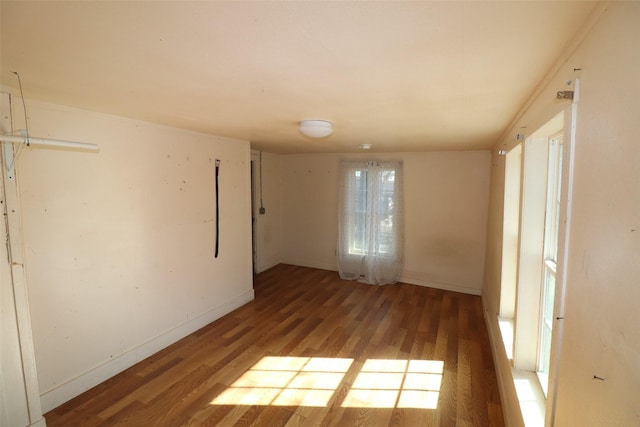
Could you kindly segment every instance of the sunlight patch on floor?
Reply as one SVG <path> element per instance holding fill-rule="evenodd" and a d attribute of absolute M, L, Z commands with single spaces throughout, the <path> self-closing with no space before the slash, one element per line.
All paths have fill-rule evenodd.
<path fill-rule="evenodd" d="M 226 390 L 210 403 L 218 405 L 258 405 L 322 407 L 326 406 L 354 360 L 347 358 L 284 357 L 278 357 L 272 356 L 263 358 L 237 380 Z"/>
<path fill-rule="evenodd" d="M 353 384 L 342 405 L 343 407 L 402 408 L 436 409 L 437 405 L 442 378 L 444 363 L 440 361 L 422 360 L 391 360 L 369 359 L 365 363 Z"/>
<path fill-rule="evenodd" d="M 269 356 L 263 358 L 246 372 L 210 403 L 214 405 L 257 405 L 326 407 L 354 362 L 352 358 L 292 357 Z M 418 360 L 368 359 L 362 366 L 342 403 L 342 407 L 393 408 L 408 408 L 433 409 L 437 407 L 444 365 L 444 361 Z"/>

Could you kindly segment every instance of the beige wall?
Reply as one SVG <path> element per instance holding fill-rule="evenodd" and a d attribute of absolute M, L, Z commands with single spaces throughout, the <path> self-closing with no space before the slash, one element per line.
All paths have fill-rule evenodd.
<path fill-rule="evenodd" d="M 262 161 L 258 151 L 252 151 L 252 159 L 254 166 L 254 214 L 256 230 L 256 242 L 257 256 L 255 269 L 257 273 L 264 271 L 280 263 L 282 258 L 282 240 L 283 236 L 282 211 L 282 185 L 281 170 L 282 156 L 270 153 L 262 153 Z M 262 201 L 266 212 L 262 215 L 258 212 L 261 202 L 261 195 L 262 191 Z M 262 179 L 262 186 L 259 184 Z"/>
<path fill-rule="evenodd" d="M 330 154 L 283 155 L 283 225 L 283 262 L 291 264 L 333 270 L 337 270 L 336 256 L 337 224 L 338 156 Z"/>
<path fill-rule="evenodd" d="M 560 352 L 559 365 L 551 368 L 559 370 L 558 385 L 549 391 L 557 400 L 555 426 L 640 425 L 640 311 L 637 306 L 640 298 L 640 146 L 638 139 L 640 132 L 640 86 L 637 79 L 640 74 L 640 56 L 637 51 L 640 40 L 640 4 L 633 2 L 611 2 L 584 40 L 508 134 L 514 134 L 524 127 L 532 132 L 568 105 L 555 100 L 555 92 L 567 88 L 567 83 L 580 75 L 580 94 L 578 104 L 574 155 L 575 168 L 568 226 L 569 235 L 566 259 L 566 302 L 561 340 L 554 345 L 553 352 Z M 492 337 L 497 336 L 494 316 L 499 304 L 499 275 L 504 157 L 494 156 L 487 264 L 484 293 Z M 504 376 L 509 362 L 498 359 L 498 368 Z M 504 143 L 510 145 L 514 141 L 506 140 L 496 145 L 496 150 Z M 514 407 L 505 407 L 508 414 Z M 605 379 L 594 379 L 594 375 Z"/>
<path fill-rule="evenodd" d="M 490 152 L 392 153 L 380 154 L 370 153 L 342 155 L 334 154 L 283 155 L 283 218 L 284 228 L 283 261 L 294 264 L 336 270 L 338 168 L 340 159 L 351 158 L 403 160 L 405 182 L 405 265 L 402 280 L 410 283 L 479 294 L 482 286 L 490 173 Z"/>
<path fill-rule="evenodd" d="M 99 154 L 50 149 L 25 148 L 20 155 L 17 167 L 21 198 L 26 265 L 38 375 L 44 410 L 50 409 L 232 310 L 253 298 L 251 263 L 249 145 L 246 141 L 231 140 L 82 110 L 28 101 L 29 120 L 31 135 L 96 143 L 100 146 Z M 214 260 L 215 216 L 214 159 L 220 159 L 220 255 Z"/>

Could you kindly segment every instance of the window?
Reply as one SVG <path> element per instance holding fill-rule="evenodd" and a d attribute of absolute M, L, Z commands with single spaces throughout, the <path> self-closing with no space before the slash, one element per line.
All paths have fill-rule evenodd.
<path fill-rule="evenodd" d="M 510 264 L 502 269 L 498 323 L 506 350 L 512 349 L 511 372 L 526 427 L 537 427 L 553 423 L 556 405 L 563 323 L 566 280 L 563 268 L 567 253 L 570 228 L 568 221 L 571 203 L 573 165 L 572 154 L 575 142 L 574 125 L 578 105 L 574 102 L 527 137 L 522 144 L 522 152 L 510 160 L 508 152 L 505 161 L 504 205 L 502 261 Z M 505 235 L 512 230 L 517 230 L 517 239 Z M 516 269 L 514 290 L 514 274 L 503 274 Z M 514 256 L 509 251 L 518 253 Z"/>
<path fill-rule="evenodd" d="M 556 276 L 558 253 L 558 235 L 560 216 L 561 175 L 562 153 L 562 135 L 559 134 L 550 139 L 548 157 L 547 190 L 545 217 L 543 252 L 544 256 L 543 264 L 540 324 L 540 328 L 538 340 L 539 348 L 537 372 L 545 395 L 547 395 L 551 344 Z"/>
<path fill-rule="evenodd" d="M 348 252 L 353 255 L 365 255 L 371 253 L 375 255 L 391 254 L 393 250 L 394 232 L 395 170 L 379 170 L 374 173 L 365 168 L 353 170 L 353 195 L 346 201 L 349 205 L 348 224 L 347 229 L 349 245 Z M 369 189 L 369 179 L 375 179 L 377 175 L 377 181 L 376 185 L 378 193 L 376 210 L 378 215 L 376 227 L 378 238 L 370 240 L 376 243 L 372 248 L 368 243 L 371 237 L 366 230 L 371 226 L 368 222 L 370 204 L 373 209 L 376 203 L 369 198 L 372 193 Z"/>
<path fill-rule="evenodd" d="M 402 208 L 402 162 L 360 162 L 346 161 L 341 163 L 340 184 L 338 262 L 341 277 L 348 279 L 355 279 L 374 284 L 393 283 L 399 279 L 402 266 L 403 227 Z"/>
<path fill-rule="evenodd" d="M 367 185 L 368 173 L 366 169 L 356 169 L 352 171 L 354 183 L 353 192 L 353 196 L 346 202 L 350 204 L 349 212 L 351 213 L 347 216 L 348 225 L 347 229 L 349 246 L 348 253 L 352 255 L 358 254 L 363 256 L 367 251 L 365 244 L 366 219 L 367 209 Z"/>
<path fill-rule="evenodd" d="M 499 319 L 500 328 L 508 358 L 513 360 L 513 338 L 518 270 L 518 263 L 520 236 L 520 207 L 522 164 L 522 155 L 523 149 L 522 144 L 518 144 L 505 155 L 505 182 L 504 199 L 502 256 Z"/>

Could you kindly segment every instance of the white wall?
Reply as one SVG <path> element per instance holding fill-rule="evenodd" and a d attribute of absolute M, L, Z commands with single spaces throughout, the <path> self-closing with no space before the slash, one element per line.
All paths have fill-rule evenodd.
<path fill-rule="evenodd" d="M 640 133 L 640 86 L 637 79 L 640 74 L 640 57 L 637 46 L 640 41 L 640 4 L 635 2 L 611 2 L 575 52 L 571 53 L 547 86 L 508 133 L 513 135 L 524 126 L 532 132 L 568 105 L 555 100 L 555 92 L 566 88 L 568 82 L 580 76 L 580 94 L 576 121 L 575 162 L 566 265 L 566 302 L 561 339 L 555 343 L 551 353 L 560 352 L 559 364 L 551 367 L 559 372 L 558 385 L 550 390 L 550 396 L 556 396 L 555 426 L 640 425 L 640 311 L 637 306 L 640 299 L 640 148 L 638 140 Z M 491 336 L 497 336 L 494 314 L 498 309 L 500 227 L 504 181 L 504 157 L 494 156 L 494 160 L 487 265 L 484 293 Z M 500 352 L 496 350 L 499 375 L 507 375 L 508 363 L 498 357 Z M 502 388 L 506 401 L 513 401 L 507 386 Z M 514 142 L 507 139 L 496 144 L 497 149 Z M 513 404 L 505 407 L 507 413 L 514 412 Z M 548 401 L 547 412 L 552 408 Z M 594 379 L 594 375 L 605 379 Z"/>
<path fill-rule="evenodd" d="M 282 160 L 283 196 L 283 263 L 333 270 L 337 270 L 336 256 L 337 226 L 338 156 L 331 154 L 284 155 Z"/>
<path fill-rule="evenodd" d="M 637 51 L 640 40 L 640 3 L 614 2 L 593 32 L 578 57 L 583 70 L 576 136 L 576 170 L 574 178 L 573 211 L 568 269 L 565 333 L 560 364 L 557 425 L 640 425 L 640 312 L 637 307 L 640 300 L 640 147 L 638 137 L 640 133 L 640 84 L 640 56 Z M 605 381 L 593 380 L 594 375 L 604 377 Z"/>
<path fill-rule="evenodd" d="M 35 136 L 99 143 L 100 153 L 85 153 L 60 150 L 24 148 L 17 165 L 21 199 L 26 265 L 38 375 L 44 411 L 52 408 L 252 299 L 250 200 L 250 151 L 248 142 L 228 139 L 102 114 L 27 100 L 30 133 Z M 220 159 L 220 255 L 214 260 L 215 223 L 215 159 Z"/>
<path fill-rule="evenodd" d="M 282 188 L 281 169 L 282 155 L 263 152 L 261 162 L 259 151 L 252 151 L 252 159 L 254 166 L 254 216 L 256 220 L 256 244 L 257 252 L 256 269 L 257 273 L 264 271 L 280 263 L 282 259 L 282 240 L 283 236 L 282 211 Z M 258 211 L 261 204 L 261 195 L 265 213 L 261 215 Z M 262 179 L 262 186 L 259 184 Z"/>
<path fill-rule="evenodd" d="M 482 289 L 490 173 L 490 152 L 467 152 L 330 154 L 283 155 L 283 221 L 284 225 L 283 261 L 292 264 L 336 270 L 338 173 L 339 161 L 344 158 L 387 159 L 403 160 L 405 179 L 405 263 L 402 281 L 417 284 L 477 294 Z"/>

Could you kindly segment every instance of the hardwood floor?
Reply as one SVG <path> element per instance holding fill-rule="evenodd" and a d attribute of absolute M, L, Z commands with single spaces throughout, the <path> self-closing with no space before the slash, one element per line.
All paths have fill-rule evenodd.
<path fill-rule="evenodd" d="M 479 297 L 404 284 L 388 285 L 380 287 L 339 280 L 338 273 L 287 265 L 279 265 L 255 277 L 255 300 L 46 414 L 47 426 L 249 426 L 504 426 L 492 358 Z"/>

